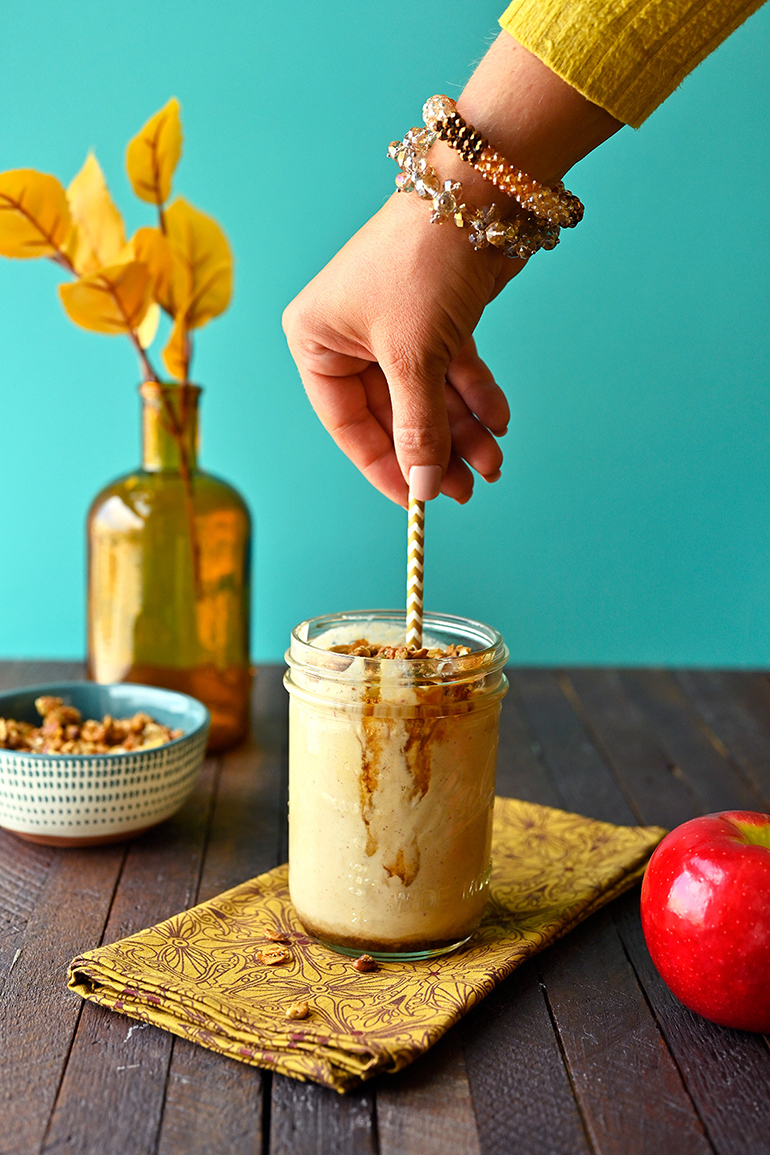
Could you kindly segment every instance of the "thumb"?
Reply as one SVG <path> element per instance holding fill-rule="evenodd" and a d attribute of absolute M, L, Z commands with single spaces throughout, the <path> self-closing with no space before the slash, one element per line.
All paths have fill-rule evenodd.
<path fill-rule="evenodd" d="M 450 460 L 451 436 L 446 403 L 446 365 L 438 357 L 420 362 L 416 358 L 406 363 L 402 360 L 398 364 L 386 366 L 381 364 L 387 378 L 391 399 L 393 428 L 392 433 L 397 460 L 402 473 L 414 496 L 421 500 L 431 500 L 438 496 Z"/>

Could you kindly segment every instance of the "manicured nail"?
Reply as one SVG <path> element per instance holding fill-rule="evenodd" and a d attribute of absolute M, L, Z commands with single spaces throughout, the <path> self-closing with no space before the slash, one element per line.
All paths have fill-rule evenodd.
<path fill-rule="evenodd" d="M 424 465 L 426 466 L 411 466 L 409 473 L 409 489 L 413 497 L 421 501 L 426 501 L 434 499 L 439 495 L 442 478 L 442 471 L 440 466 Z"/>
<path fill-rule="evenodd" d="M 508 427 L 507 425 L 499 431 L 493 431 L 496 437 L 501 437 L 505 436 L 508 432 Z"/>
<path fill-rule="evenodd" d="M 485 476 L 485 480 L 489 483 L 495 482 L 499 480 L 501 476 L 501 470 L 497 470 L 494 474 Z"/>

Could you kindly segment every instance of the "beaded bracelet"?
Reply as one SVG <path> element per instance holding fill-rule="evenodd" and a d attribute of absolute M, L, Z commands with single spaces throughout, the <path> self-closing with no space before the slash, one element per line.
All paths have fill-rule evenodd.
<path fill-rule="evenodd" d="M 561 227 L 574 227 L 582 219 L 584 207 L 578 198 L 566 189 L 561 181 L 552 186 L 544 185 L 509 163 L 493 148 L 489 142 L 467 123 L 457 111 L 455 102 L 444 94 L 430 97 L 423 107 L 423 117 L 426 128 L 452 147 L 479 173 L 503 192 L 514 198 L 525 211 Z"/>
<path fill-rule="evenodd" d="M 431 223 L 438 224 L 451 220 L 460 228 L 469 227 L 469 240 L 475 250 L 479 250 L 491 245 L 501 250 L 505 257 L 527 259 L 540 249 L 553 249 L 559 242 L 559 227 L 543 221 L 530 214 L 525 214 L 508 221 L 502 220 L 496 204 L 478 209 L 463 202 L 461 182 L 441 179 L 424 157 L 437 139 L 436 133 L 428 129 L 412 128 L 401 141 L 391 141 L 387 155 L 396 161 L 400 170 L 395 182 L 399 192 L 415 192 L 422 198 L 432 201 Z"/>

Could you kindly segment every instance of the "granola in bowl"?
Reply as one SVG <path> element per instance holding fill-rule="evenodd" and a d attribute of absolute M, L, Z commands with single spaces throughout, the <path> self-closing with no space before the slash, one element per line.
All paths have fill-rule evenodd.
<path fill-rule="evenodd" d="M 138 710 L 131 718 L 116 719 L 107 714 L 99 721 L 92 719 L 83 720 L 80 709 L 64 704 L 62 697 L 44 695 L 35 699 L 35 707 L 43 721 L 38 727 L 28 722 L 0 717 L 0 749 L 4 749 L 52 755 L 122 754 L 161 746 L 182 736 L 183 730 L 172 728 L 156 721 L 147 713 Z"/>

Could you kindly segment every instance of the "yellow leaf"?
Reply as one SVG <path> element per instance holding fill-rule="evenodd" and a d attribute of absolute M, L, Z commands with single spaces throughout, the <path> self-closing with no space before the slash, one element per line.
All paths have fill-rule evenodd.
<path fill-rule="evenodd" d="M 189 338 L 183 315 L 180 313 L 176 320 L 168 342 L 162 353 L 163 362 L 170 374 L 182 381 L 187 381 L 189 369 Z"/>
<path fill-rule="evenodd" d="M 182 144 L 182 132 L 179 114 L 180 106 L 176 98 L 172 98 L 165 106 L 150 119 L 128 145 L 126 155 L 126 164 L 130 180 L 137 196 L 144 201 L 162 206 L 170 195 L 173 174 L 181 154 Z"/>
<path fill-rule="evenodd" d="M 102 171 L 94 154 L 90 152 L 83 166 L 67 188 L 67 198 L 73 220 L 77 228 L 76 237 L 70 254 L 76 271 L 80 274 L 89 274 L 114 264 L 119 260 L 125 244 L 125 236 L 122 218 L 110 195 Z"/>
<path fill-rule="evenodd" d="M 137 261 L 131 261 L 102 269 L 98 272 L 68 284 L 60 285 L 59 292 L 66 312 L 75 323 L 87 329 L 112 335 L 136 331 L 144 319 L 151 303 L 151 278 L 146 265 Z"/>
<path fill-rule="evenodd" d="M 19 258 L 51 257 L 64 250 L 73 225 L 64 188 L 55 177 L 28 168 L 0 173 L 0 255 Z"/>
<path fill-rule="evenodd" d="M 138 339 L 140 344 L 143 349 L 147 349 L 152 343 L 156 335 L 160 316 L 160 306 L 154 301 L 152 301 L 144 318 L 136 330 Z"/>
<path fill-rule="evenodd" d="M 225 310 L 230 302 L 232 291 L 232 257 L 227 238 L 217 223 L 209 216 L 196 209 L 182 198 L 177 198 L 165 213 L 167 233 L 176 260 L 183 271 L 186 284 L 186 296 L 183 303 L 177 298 L 175 314 L 184 309 L 187 329 L 200 327 Z"/>
<path fill-rule="evenodd" d="M 129 243 L 128 250 L 130 258 L 143 262 L 149 270 L 152 282 L 154 298 L 166 311 L 173 315 L 175 311 L 172 289 L 173 262 L 171 249 L 167 238 L 158 228 L 143 227 L 136 232 Z"/>

